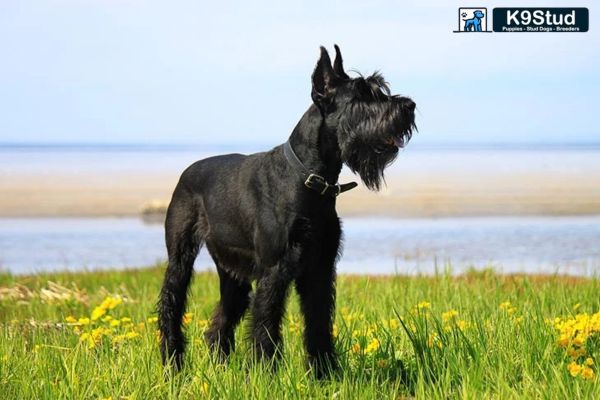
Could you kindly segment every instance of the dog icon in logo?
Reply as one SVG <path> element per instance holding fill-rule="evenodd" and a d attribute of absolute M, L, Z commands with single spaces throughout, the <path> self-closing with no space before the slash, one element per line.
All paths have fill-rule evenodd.
<path fill-rule="evenodd" d="M 481 22 L 485 15 L 483 11 L 479 10 L 475 10 L 473 13 L 473 18 L 469 19 L 464 19 L 468 14 L 464 11 L 461 15 L 465 23 L 464 26 L 464 31 L 471 31 L 482 32 L 482 24 Z"/>

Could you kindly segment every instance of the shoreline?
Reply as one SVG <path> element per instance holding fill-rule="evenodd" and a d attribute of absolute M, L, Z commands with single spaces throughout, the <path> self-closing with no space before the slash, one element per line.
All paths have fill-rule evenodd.
<path fill-rule="evenodd" d="M 371 192 L 361 185 L 355 190 L 345 193 L 338 198 L 337 210 L 340 216 L 373 216 L 407 218 L 473 217 L 492 216 L 575 216 L 600 214 L 600 176 L 591 173 L 551 174 L 534 173 L 509 176 L 491 173 L 481 173 L 474 175 L 413 173 L 406 177 L 396 174 L 390 176 L 385 187 L 378 193 Z M 143 208 L 153 202 L 166 206 L 178 178 L 175 174 L 154 175 L 147 173 L 126 173 L 85 176 L 77 174 L 54 174 L 45 176 L 20 174 L 10 176 L 4 175 L 0 181 L 0 217 L 123 217 L 142 216 Z M 339 180 L 345 182 L 359 179 L 346 172 Z"/>

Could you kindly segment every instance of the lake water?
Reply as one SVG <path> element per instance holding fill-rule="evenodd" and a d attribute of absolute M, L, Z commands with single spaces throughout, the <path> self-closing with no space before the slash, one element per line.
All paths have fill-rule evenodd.
<path fill-rule="evenodd" d="M 344 254 L 338 265 L 339 273 L 386 274 L 432 273 L 443 270 L 450 264 L 453 273 L 459 273 L 471 267 L 479 268 L 492 267 L 501 272 L 554 273 L 594 276 L 600 273 L 600 216 L 584 217 L 513 217 L 414 219 L 370 218 L 344 218 L 345 241 Z M 0 268 L 18 274 L 43 271 L 133 267 L 150 265 L 166 258 L 163 235 L 163 227 L 159 224 L 148 224 L 137 218 L 0 218 Z M 204 249 L 196 260 L 196 271 L 215 267 Z"/>

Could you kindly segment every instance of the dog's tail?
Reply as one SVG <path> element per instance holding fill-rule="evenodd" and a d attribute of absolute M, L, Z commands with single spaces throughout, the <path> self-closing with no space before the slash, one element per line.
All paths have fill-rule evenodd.
<path fill-rule="evenodd" d="M 198 204 L 194 204 L 191 193 L 182 185 L 177 186 L 167 212 L 165 224 L 165 235 L 168 254 L 168 265 L 166 270 L 158 304 L 158 315 L 160 335 L 160 347 L 163 364 L 168 365 L 171 361 L 178 371 L 183 365 L 183 355 L 186 343 L 181 326 L 186 304 L 187 291 L 191 280 L 195 258 L 206 236 L 207 226 L 199 208 Z"/>

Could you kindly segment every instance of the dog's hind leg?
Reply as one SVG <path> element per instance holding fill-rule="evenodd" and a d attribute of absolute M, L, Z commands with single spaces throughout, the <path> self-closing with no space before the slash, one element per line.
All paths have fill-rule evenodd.
<path fill-rule="evenodd" d="M 210 348 L 219 351 L 218 356 L 221 358 L 226 357 L 235 347 L 235 328 L 240 321 L 249 306 L 251 286 L 250 282 L 237 280 L 221 267 L 217 259 L 211 251 L 215 261 L 220 280 L 220 300 L 213 314 L 210 327 L 205 334 L 205 338 Z"/>
<path fill-rule="evenodd" d="M 267 268 L 257 282 L 252 305 L 252 328 L 251 332 L 255 354 L 260 358 L 271 358 L 281 354 L 281 324 L 285 310 L 285 303 L 290 283 L 293 280 L 299 258 L 300 248 L 296 245 L 291 245 L 275 265 Z"/>
<path fill-rule="evenodd" d="M 194 262 L 200 246 L 207 234 L 208 227 L 200 209 L 189 192 L 185 188 L 178 186 L 175 191 L 167 212 L 165 227 L 168 256 L 168 266 L 166 270 L 158 304 L 158 312 L 161 346 L 160 346 L 163 364 L 168 364 L 171 360 L 178 371 L 182 366 L 185 341 L 181 326 L 186 304 L 187 291 L 192 277 Z"/>

